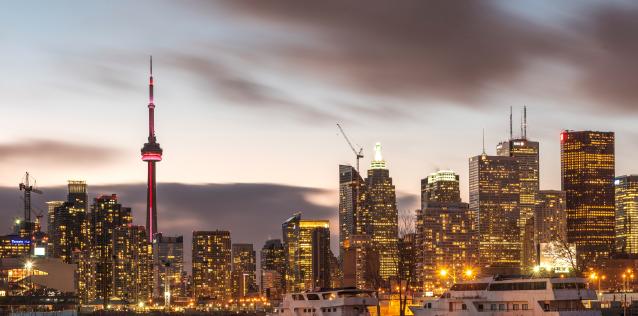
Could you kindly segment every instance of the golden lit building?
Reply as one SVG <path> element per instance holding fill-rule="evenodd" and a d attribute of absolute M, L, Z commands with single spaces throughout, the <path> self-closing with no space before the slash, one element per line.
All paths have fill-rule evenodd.
<path fill-rule="evenodd" d="M 565 242 L 567 230 L 567 217 L 565 207 L 565 192 L 558 190 L 540 190 L 537 195 L 534 218 L 534 230 L 535 234 L 534 238 L 536 245 L 543 243 L 547 243 L 559 241 Z"/>
<path fill-rule="evenodd" d="M 614 182 L 615 188 L 615 198 L 616 238 L 615 243 L 616 251 L 620 253 L 629 254 L 633 255 L 638 254 L 638 175 L 624 175 L 616 178 Z"/>
<path fill-rule="evenodd" d="M 339 165 L 339 238 L 340 256 L 343 256 L 344 243 L 351 235 L 370 234 L 372 229 L 371 216 L 366 203 L 366 185 L 360 174 L 354 167 L 347 165 Z"/>
<path fill-rule="evenodd" d="M 604 260 L 610 256 L 615 237 L 615 202 L 614 181 L 615 173 L 614 132 L 584 131 L 563 131 L 560 136 L 561 150 L 561 179 L 562 189 L 566 195 L 567 227 L 567 235 L 569 243 L 575 243 L 579 259 L 583 262 L 596 264 L 599 259 Z"/>
<path fill-rule="evenodd" d="M 381 285 L 378 279 L 379 275 L 379 260 L 377 250 L 372 244 L 372 240 L 370 235 L 353 235 L 344 243 L 343 270 L 343 287 L 355 287 L 359 289 L 376 289 Z"/>
<path fill-rule="evenodd" d="M 148 241 L 145 227 L 136 225 L 117 226 L 113 231 L 113 296 L 124 299 L 133 304 L 146 301 L 151 298 L 153 284 L 149 281 L 152 280 L 152 248 Z"/>
<path fill-rule="evenodd" d="M 371 216 L 371 226 L 372 244 L 376 247 L 379 256 L 380 270 L 380 275 L 383 280 L 387 281 L 398 273 L 398 262 L 399 258 L 398 249 L 398 212 L 396 202 L 396 194 L 394 186 L 385 162 L 382 157 L 380 143 L 376 143 L 374 158 L 371 163 L 371 167 L 368 171 L 367 178 L 365 179 L 367 192 L 366 203 Z"/>
<path fill-rule="evenodd" d="M 539 191 L 539 142 L 528 140 L 525 134 L 526 132 L 519 138 L 501 142 L 497 147 L 497 155 L 501 156 L 514 157 L 518 163 L 519 179 L 520 183 L 519 206 L 520 211 L 519 226 L 521 231 L 523 243 L 526 239 L 524 237 L 526 223 L 529 223 L 534 214 L 536 193 Z M 530 247 L 522 246 L 521 261 L 522 268 L 529 268 L 533 266 L 535 256 L 535 252 Z"/>
<path fill-rule="evenodd" d="M 73 181 L 68 181 L 68 190 L 67 201 L 61 204 L 55 201 L 48 203 L 49 207 L 49 221 L 48 232 L 51 242 L 51 256 L 62 259 L 65 263 L 78 263 L 73 261 L 73 255 L 74 251 L 88 248 L 88 236 L 82 233 L 82 227 L 88 219 L 87 212 L 88 199 L 86 182 L 82 181 Z"/>
<path fill-rule="evenodd" d="M 184 269 L 183 244 L 183 236 L 165 236 L 161 233 L 156 233 L 153 239 L 153 262 L 157 264 L 153 264 L 154 286 L 154 297 L 164 297 L 167 286 L 166 285 L 170 282 L 169 286 L 172 297 L 180 296 L 184 296 L 186 291 L 182 277 Z"/>
<path fill-rule="evenodd" d="M 505 156 L 489 156 L 484 153 L 482 155 L 471 157 L 469 161 L 469 195 L 470 199 L 469 208 L 476 226 L 478 238 L 478 259 L 482 273 L 487 274 L 510 274 L 519 272 L 521 263 L 521 232 L 519 224 L 520 217 L 519 200 L 520 183 L 519 179 L 518 162 L 516 158 Z"/>
<path fill-rule="evenodd" d="M 282 224 L 282 228 L 284 248 L 284 252 L 286 259 L 286 290 L 288 293 L 312 289 L 319 283 L 330 282 L 324 278 L 330 276 L 329 265 L 329 249 L 330 245 L 329 234 L 329 220 L 301 220 L 301 213 L 297 213 Z"/>
<path fill-rule="evenodd" d="M 31 246 L 31 238 L 24 238 L 13 234 L 11 235 L 0 236 L 0 258 L 16 258 L 28 256 L 30 254 Z"/>
<path fill-rule="evenodd" d="M 232 244 L 231 250 L 232 254 L 232 285 L 233 297 L 238 298 L 246 297 L 250 293 L 257 293 L 256 276 L 256 253 L 253 248 L 253 244 Z"/>
<path fill-rule="evenodd" d="M 229 231 L 215 230 L 217 231 L 194 231 L 192 241 L 193 245 L 192 252 L 192 262 L 193 290 L 195 298 L 209 298 L 221 301 L 230 298 L 232 293 L 231 284 L 231 269 L 232 265 L 231 246 L 231 237 Z"/>
<path fill-rule="evenodd" d="M 114 245 L 113 238 L 115 230 L 119 227 L 125 227 L 132 223 L 131 209 L 118 203 L 116 194 L 106 195 L 95 198 L 91 209 L 89 231 L 91 245 L 88 250 L 83 253 L 83 260 L 88 260 L 87 265 L 94 269 L 90 275 L 94 279 L 91 283 L 96 289 L 87 292 L 95 292 L 96 298 L 107 300 L 114 296 L 113 285 L 114 276 L 113 272 L 114 262 Z"/>
<path fill-rule="evenodd" d="M 422 180 L 422 199 L 421 203 L 423 207 L 419 215 L 416 234 L 417 240 L 421 243 L 419 259 L 416 263 L 418 270 L 421 274 L 419 279 L 425 292 L 434 292 L 438 289 L 444 287 L 449 281 L 460 280 L 466 270 L 476 270 L 476 248 L 477 244 L 475 224 L 472 219 L 468 204 L 461 202 L 459 186 L 459 176 L 452 171 L 439 171 Z M 444 275 L 440 275 L 440 271 L 445 271 Z"/>
<path fill-rule="evenodd" d="M 284 251 L 284 245 L 282 244 L 280 239 L 271 239 L 266 241 L 260 252 L 261 287 L 261 293 L 271 300 L 280 298 L 284 291 L 285 285 L 284 278 L 286 271 L 286 259 Z"/>

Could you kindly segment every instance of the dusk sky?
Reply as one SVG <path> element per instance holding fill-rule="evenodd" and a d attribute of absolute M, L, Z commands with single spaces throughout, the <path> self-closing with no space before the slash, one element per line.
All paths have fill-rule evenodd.
<path fill-rule="evenodd" d="M 375 141 L 383 143 L 383 154 L 398 191 L 400 211 L 411 212 L 417 207 L 420 179 L 439 169 L 451 169 L 460 174 L 463 200 L 467 200 L 468 158 L 481 153 L 481 130 L 485 129 L 486 152 L 494 154 L 497 143 L 508 138 L 509 106 L 514 107 L 515 137 L 523 104 L 528 107 L 528 138 L 540 141 L 541 189 L 560 189 L 559 132 L 565 128 L 616 131 L 616 174 L 638 173 L 638 123 L 638 6 L 628 1 L 499 1 L 348 1 L 238 0 L 221 2 L 179 1 L 26 1 L 6 2 L 0 12 L 0 186 L 0 213 L 8 218 L 21 215 L 18 185 L 27 169 L 46 193 L 35 198 L 36 207 L 44 209 L 44 201 L 64 198 L 67 179 L 86 179 L 92 197 L 101 193 L 119 193 L 124 204 L 134 207 L 136 223 L 144 224 L 146 168 L 139 151 L 147 136 L 148 56 L 153 55 L 154 65 L 157 137 L 165 153 L 158 167 L 159 230 L 187 235 L 194 229 L 230 229 L 235 242 L 254 242 L 258 248 L 267 237 L 281 237 L 280 223 L 296 210 L 304 211 L 305 217 L 332 219 L 333 245 L 337 238 L 338 164 L 354 164 L 354 157 L 334 123 L 341 122 L 351 140 L 365 148 L 363 165 L 367 170 Z M 1 229 L 9 231 L 10 220 L 6 220 Z"/>

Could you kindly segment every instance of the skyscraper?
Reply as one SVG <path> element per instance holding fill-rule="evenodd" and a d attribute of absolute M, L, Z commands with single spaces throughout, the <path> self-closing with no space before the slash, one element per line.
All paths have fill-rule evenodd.
<path fill-rule="evenodd" d="M 232 244 L 232 284 L 233 296 L 236 298 L 242 298 L 246 296 L 250 293 L 257 293 L 256 280 L 256 253 L 253 248 L 253 244 Z"/>
<path fill-rule="evenodd" d="M 576 244 L 576 249 L 580 261 L 595 264 L 597 260 L 607 258 L 611 253 L 615 235 L 615 218 L 614 185 L 615 169 L 614 132 L 582 131 L 563 131 L 560 136 L 561 142 L 561 179 L 562 189 L 566 195 L 567 225 L 567 233 L 568 241 Z"/>
<path fill-rule="evenodd" d="M 557 190 L 541 190 L 537 193 L 534 220 L 535 241 L 536 245 L 543 243 L 549 243 L 557 241 L 562 241 L 563 243 L 567 241 L 567 217 L 565 207 L 565 192 Z"/>
<path fill-rule="evenodd" d="M 535 207 L 535 197 L 539 189 L 539 143 L 528 139 L 527 134 L 526 107 L 524 110 L 524 117 L 521 128 L 521 134 L 519 138 L 513 138 L 513 134 L 511 130 L 511 111 L 510 114 L 510 139 L 506 141 L 499 143 L 497 147 L 497 156 L 514 157 L 518 163 L 519 179 L 520 183 L 519 206 L 520 212 L 519 225 L 521 232 L 521 241 L 526 240 L 522 238 L 525 231 L 525 226 L 533 216 Z M 533 252 L 530 253 L 528 247 L 522 247 L 521 262 L 523 268 L 529 268 L 535 256 Z"/>
<path fill-rule="evenodd" d="M 379 257 L 375 247 L 372 244 L 372 240 L 370 235 L 354 235 L 346 241 L 344 247 L 343 268 L 343 287 L 355 287 L 359 289 L 377 289 L 381 285 L 379 281 Z"/>
<path fill-rule="evenodd" d="M 284 254 L 284 247 L 280 239 L 272 239 L 266 241 L 260 252 L 261 288 L 262 293 L 270 300 L 280 298 L 284 291 L 285 285 L 284 279 L 286 270 L 286 258 Z"/>
<path fill-rule="evenodd" d="M 154 267 L 154 297 L 163 297 L 168 283 L 169 284 L 171 296 L 181 296 L 185 295 L 185 289 L 182 280 L 182 276 L 184 268 L 183 236 L 165 236 L 161 233 L 157 233 L 154 239 L 153 250 L 153 257 Z"/>
<path fill-rule="evenodd" d="M 417 256 L 418 260 L 415 264 L 417 268 L 417 275 L 422 283 L 424 291 L 431 292 L 445 284 L 447 280 L 440 277 L 439 272 L 445 270 L 451 278 L 460 279 L 464 270 L 476 268 L 477 260 L 476 251 L 477 243 L 475 223 L 472 218 L 468 204 L 461 202 L 459 186 L 459 176 L 452 171 L 439 171 L 422 180 L 422 208 L 420 216 L 421 225 L 417 225 L 416 238 L 421 244 L 420 248 L 422 252 Z"/>
<path fill-rule="evenodd" d="M 330 249 L 330 232 L 328 227 L 317 227 L 312 230 L 311 235 L 312 243 L 311 241 L 312 255 L 312 288 L 331 288 L 331 271 L 330 269 L 331 265 L 332 253 Z"/>
<path fill-rule="evenodd" d="M 616 251 L 620 253 L 629 254 L 633 255 L 638 254 L 638 175 L 624 175 L 616 178 L 614 182 L 615 186 L 615 214 L 616 221 L 615 225 L 616 237 L 615 243 Z"/>
<path fill-rule="evenodd" d="M 325 268 L 321 266 L 323 259 L 316 256 L 322 254 L 321 249 L 317 249 L 318 253 L 315 253 L 315 248 L 325 246 L 326 241 L 321 238 L 329 235 L 329 220 L 301 220 L 301 213 L 295 213 L 292 217 L 286 220 L 282 225 L 282 230 L 284 246 L 284 251 L 286 259 L 286 292 L 294 292 L 312 289 L 316 281 L 315 277 L 321 275 Z M 322 230 L 324 233 L 313 234 L 315 230 Z M 329 239 L 327 243 L 329 246 Z"/>
<path fill-rule="evenodd" d="M 198 298 L 208 297 L 220 301 L 231 297 L 231 269 L 232 265 L 231 248 L 231 239 L 229 231 L 217 231 L 193 231 L 192 265 L 193 285 L 194 296 Z"/>
<path fill-rule="evenodd" d="M 142 158 L 143 161 L 147 162 L 147 201 L 146 222 L 147 238 L 149 238 L 149 242 L 152 243 L 154 236 L 158 231 L 157 222 L 157 209 L 156 186 L 156 162 L 162 161 L 162 155 L 163 151 L 160 146 L 156 141 L 154 125 L 154 107 L 155 109 L 153 94 L 154 82 L 152 72 L 152 58 L 151 56 L 150 65 L 149 92 L 149 102 L 148 106 L 149 114 L 149 132 L 148 141 L 141 150 Z"/>
<path fill-rule="evenodd" d="M 368 195 L 366 201 L 371 216 L 372 238 L 372 243 L 377 249 L 379 257 L 380 267 L 380 275 L 382 279 L 387 280 L 398 273 L 398 212 L 396 204 L 396 192 L 384 160 L 381 153 L 381 143 L 375 144 L 375 156 L 371 163 L 371 169 L 368 170 L 368 175 L 365 181 Z"/>
<path fill-rule="evenodd" d="M 95 198 L 91 208 L 90 219 L 90 234 L 89 239 L 91 243 L 90 250 L 83 260 L 87 260 L 91 261 L 90 266 L 94 267 L 91 275 L 93 276 L 96 296 L 104 301 L 104 305 L 108 304 L 108 299 L 114 296 L 113 285 L 114 276 L 113 272 L 114 262 L 114 244 L 113 239 L 116 228 L 125 227 L 132 223 L 131 209 L 118 203 L 117 196 L 114 194 L 110 195 L 105 195 Z"/>
<path fill-rule="evenodd" d="M 88 210 L 88 202 L 87 187 L 85 181 L 76 181 L 72 180 L 68 182 L 68 190 L 67 201 L 61 204 L 58 202 L 53 202 L 48 206 L 53 209 L 53 213 L 49 208 L 49 219 L 50 225 L 48 229 L 52 246 L 51 256 L 60 258 L 67 263 L 78 263 L 73 261 L 73 253 L 77 250 L 85 250 L 89 245 L 89 240 L 87 235 L 85 234 L 88 223 L 87 208 Z"/>
<path fill-rule="evenodd" d="M 344 242 L 351 236 L 357 234 L 369 234 L 371 231 L 371 217 L 366 204 L 366 186 L 358 171 L 354 167 L 346 165 L 339 165 L 339 236 L 340 256 L 343 256 Z"/>
<path fill-rule="evenodd" d="M 521 257 L 521 232 L 519 224 L 520 217 L 519 200 L 520 184 L 518 166 L 518 161 L 515 157 L 499 156 L 489 156 L 484 154 L 469 158 L 469 193 L 470 201 L 469 206 L 477 229 L 478 239 L 478 254 L 479 262 L 484 274 L 505 274 L 518 273 L 520 269 Z"/>
<path fill-rule="evenodd" d="M 152 249 L 146 236 L 146 232 L 144 226 L 128 225 L 113 228 L 113 296 L 124 299 L 133 304 L 144 302 L 151 298 L 153 285 L 150 281 L 152 278 Z"/>

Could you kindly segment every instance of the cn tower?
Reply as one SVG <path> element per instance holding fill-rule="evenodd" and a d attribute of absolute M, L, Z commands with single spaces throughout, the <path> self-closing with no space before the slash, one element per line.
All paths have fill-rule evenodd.
<path fill-rule="evenodd" d="M 154 126 L 154 106 L 153 92 L 152 57 L 151 55 L 150 62 L 149 95 L 149 102 L 148 106 L 149 116 L 149 130 L 148 141 L 141 150 L 142 160 L 146 162 L 148 166 L 147 189 L 146 231 L 150 243 L 153 242 L 154 235 L 158 232 L 157 225 L 156 179 L 156 163 L 162 160 L 162 150 L 159 143 L 156 142 Z"/>

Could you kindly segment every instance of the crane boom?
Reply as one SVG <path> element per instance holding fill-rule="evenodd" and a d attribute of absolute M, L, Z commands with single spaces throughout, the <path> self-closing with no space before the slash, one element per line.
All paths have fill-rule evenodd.
<path fill-rule="evenodd" d="M 354 145 L 350 141 L 342 127 L 338 122 L 337 124 L 336 124 L 347 143 L 355 155 L 356 157 L 357 172 L 359 172 L 359 160 L 364 157 L 362 153 L 364 148 L 360 148 L 359 151 L 356 150 Z"/>

